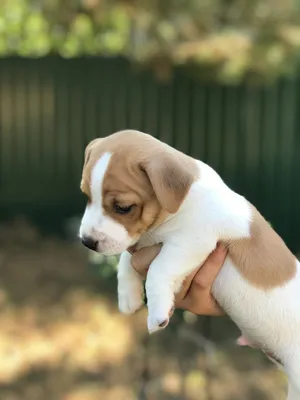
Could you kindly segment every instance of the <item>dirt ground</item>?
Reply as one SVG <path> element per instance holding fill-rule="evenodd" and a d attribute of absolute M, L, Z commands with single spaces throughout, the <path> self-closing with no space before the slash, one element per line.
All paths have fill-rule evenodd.
<path fill-rule="evenodd" d="M 149 337 L 146 332 L 146 311 L 142 310 L 133 317 L 120 316 L 116 306 L 115 276 L 104 279 L 95 267 L 88 266 L 88 253 L 77 243 L 42 237 L 36 230 L 23 222 L 0 227 L 0 399 L 5 400 L 208 400 L 284 400 L 286 380 L 284 376 L 258 351 L 237 347 L 234 343 L 237 333 L 230 322 L 221 318 L 211 321 L 185 314 L 183 323 L 180 315 L 173 318 L 171 326 L 163 332 Z M 202 334 L 209 326 L 209 339 Z"/>

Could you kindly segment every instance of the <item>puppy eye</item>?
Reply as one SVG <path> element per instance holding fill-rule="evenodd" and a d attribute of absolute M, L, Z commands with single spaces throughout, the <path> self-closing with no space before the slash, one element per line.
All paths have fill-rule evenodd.
<path fill-rule="evenodd" d="M 134 204 L 129 206 L 122 206 L 116 203 L 113 206 L 115 212 L 119 214 L 127 214 L 133 209 L 135 205 Z"/>

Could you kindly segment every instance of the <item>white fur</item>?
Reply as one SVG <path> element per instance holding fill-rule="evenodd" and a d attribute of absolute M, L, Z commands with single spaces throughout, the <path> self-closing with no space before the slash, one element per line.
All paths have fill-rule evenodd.
<path fill-rule="evenodd" d="M 164 243 L 162 250 L 150 266 L 146 282 L 146 290 L 148 302 L 148 328 L 151 333 L 158 330 L 161 323 L 168 320 L 168 314 L 173 305 L 174 292 L 179 289 L 184 278 L 205 260 L 215 247 L 218 241 L 233 238 L 250 237 L 250 227 L 251 211 L 245 198 L 229 189 L 216 172 L 202 162 L 198 162 L 201 178 L 193 184 L 179 211 L 166 222 L 155 230 L 142 237 L 139 243 L 139 248 L 162 242 Z M 252 286 L 238 271 L 228 256 L 213 286 L 214 296 L 249 340 L 259 343 L 283 361 L 285 370 L 289 378 L 289 389 L 288 400 L 296 400 L 300 398 L 300 265 L 297 261 L 297 273 L 295 278 L 283 287 L 267 291 Z M 129 289 L 126 296 L 123 290 L 119 299 L 121 310 L 125 308 L 133 312 L 141 306 L 137 299 L 139 289 L 133 292 L 133 286 L 139 288 L 136 275 L 132 282 L 132 269 L 130 265 L 130 256 L 128 252 L 126 257 L 122 256 L 119 268 L 119 277 L 123 282 L 118 284 L 123 288 L 127 285 Z"/>
<path fill-rule="evenodd" d="M 127 314 L 131 314 L 138 310 L 143 304 L 143 283 L 139 275 L 131 266 L 131 256 L 129 252 L 126 251 L 121 254 L 118 267 L 118 296 L 119 308 L 121 312 Z M 128 295 L 130 292 L 130 296 Z"/>
<path fill-rule="evenodd" d="M 148 328 L 151 333 L 157 330 L 169 320 L 169 312 L 173 305 L 174 293 L 179 290 L 184 278 L 193 270 L 203 263 L 216 246 L 219 240 L 250 237 L 251 210 L 245 198 L 232 191 L 212 168 L 197 160 L 200 171 L 200 179 L 193 184 L 178 212 L 170 217 L 162 225 L 142 236 L 139 242 L 139 248 L 163 242 L 162 250 L 151 264 L 146 281 L 146 289 L 148 304 Z M 249 340 L 260 343 L 262 348 L 266 348 L 283 361 L 285 370 L 289 378 L 289 389 L 288 400 L 300 400 L 300 265 L 297 261 L 297 273 L 294 279 L 282 287 L 267 291 L 255 287 L 245 280 L 228 256 L 213 286 L 213 293 L 218 301 Z M 93 202 L 85 211 L 79 235 L 92 235 L 100 241 L 104 238 L 106 252 L 110 253 L 123 251 L 132 243 L 126 229 L 103 214 L 102 205 L 102 183 L 105 172 L 109 165 L 110 155 L 106 154 L 98 162 L 93 170 L 91 187 Z M 118 271 L 118 285 L 119 307 L 122 312 L 133 313 L 142 305 L 142 278 L 131 268 L 131 256 L 126 250 L 121 256 Z"/>
<path fill-rule="evenodd" d="M 87 206 L 83 217 L 81 223 L 79 234 L 80 238 L 89 237 L 93 238 L 96 241 L 98 241 L 98 251 L 106 255 L 112 255 L 121 253 L 134 242 L 123 225 L 115 221 L 107 215 L 105 215 L 102 204 L 102 190 L 103 180 L 111 158 L 111 154 L 106 153 L 98 160 L 93 169 L 91 175 L 91 204 Z"/>

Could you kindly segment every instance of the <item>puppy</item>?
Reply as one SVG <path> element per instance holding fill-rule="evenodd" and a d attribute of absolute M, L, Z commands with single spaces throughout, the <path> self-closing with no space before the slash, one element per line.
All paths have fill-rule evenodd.
<path fill-rule="evenodd" d="M 203 262 L 214 249 L 219 241 L 226 243 L 229 251 L 224 264 L 213 286 L 213 295 L 241 330 L 245 339 L 259 347 L 278 364 L 282 365 L 289 378 L 288 400 L 300 400 L 300 270 L 299 263 L 282 240 L 261 215 L 246 199 L 230 189 L 215 171 L 206 164 L 182 153 L 149 135 L 138 131 L 126 130 L 93 141 L 86 147 L 81 189 L 87 195 L 87 204 L 80 228 L 80 236 L 84 245 L 90 249 L 108 255 L 121 254 L 118 269 L 118 298 L 120 311 L 127 314 L 133 313 L 143 305 L 143 286 L 141 278 L 131 267 L 131 255 L 128 249 L 132 246 L 140 248 L 163 242 L 162 250 L 151 264 L 146 281 L 146 291 L 148 303 L 148 329 L 151 333 L 168 326 L 169 313 L 173 306 L 174 294 L 179 291 L 184 278 Z"/>

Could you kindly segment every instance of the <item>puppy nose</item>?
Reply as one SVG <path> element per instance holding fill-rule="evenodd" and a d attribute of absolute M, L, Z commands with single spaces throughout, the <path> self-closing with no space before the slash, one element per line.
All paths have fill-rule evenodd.
<path fill-rule="evenodd" d="M 98 243 L 99 242 L 94 240 L 90 237 L 83 237 L 82 240 L 83 245 L 89 249 L 95 251 L 96 251 Z"/>

